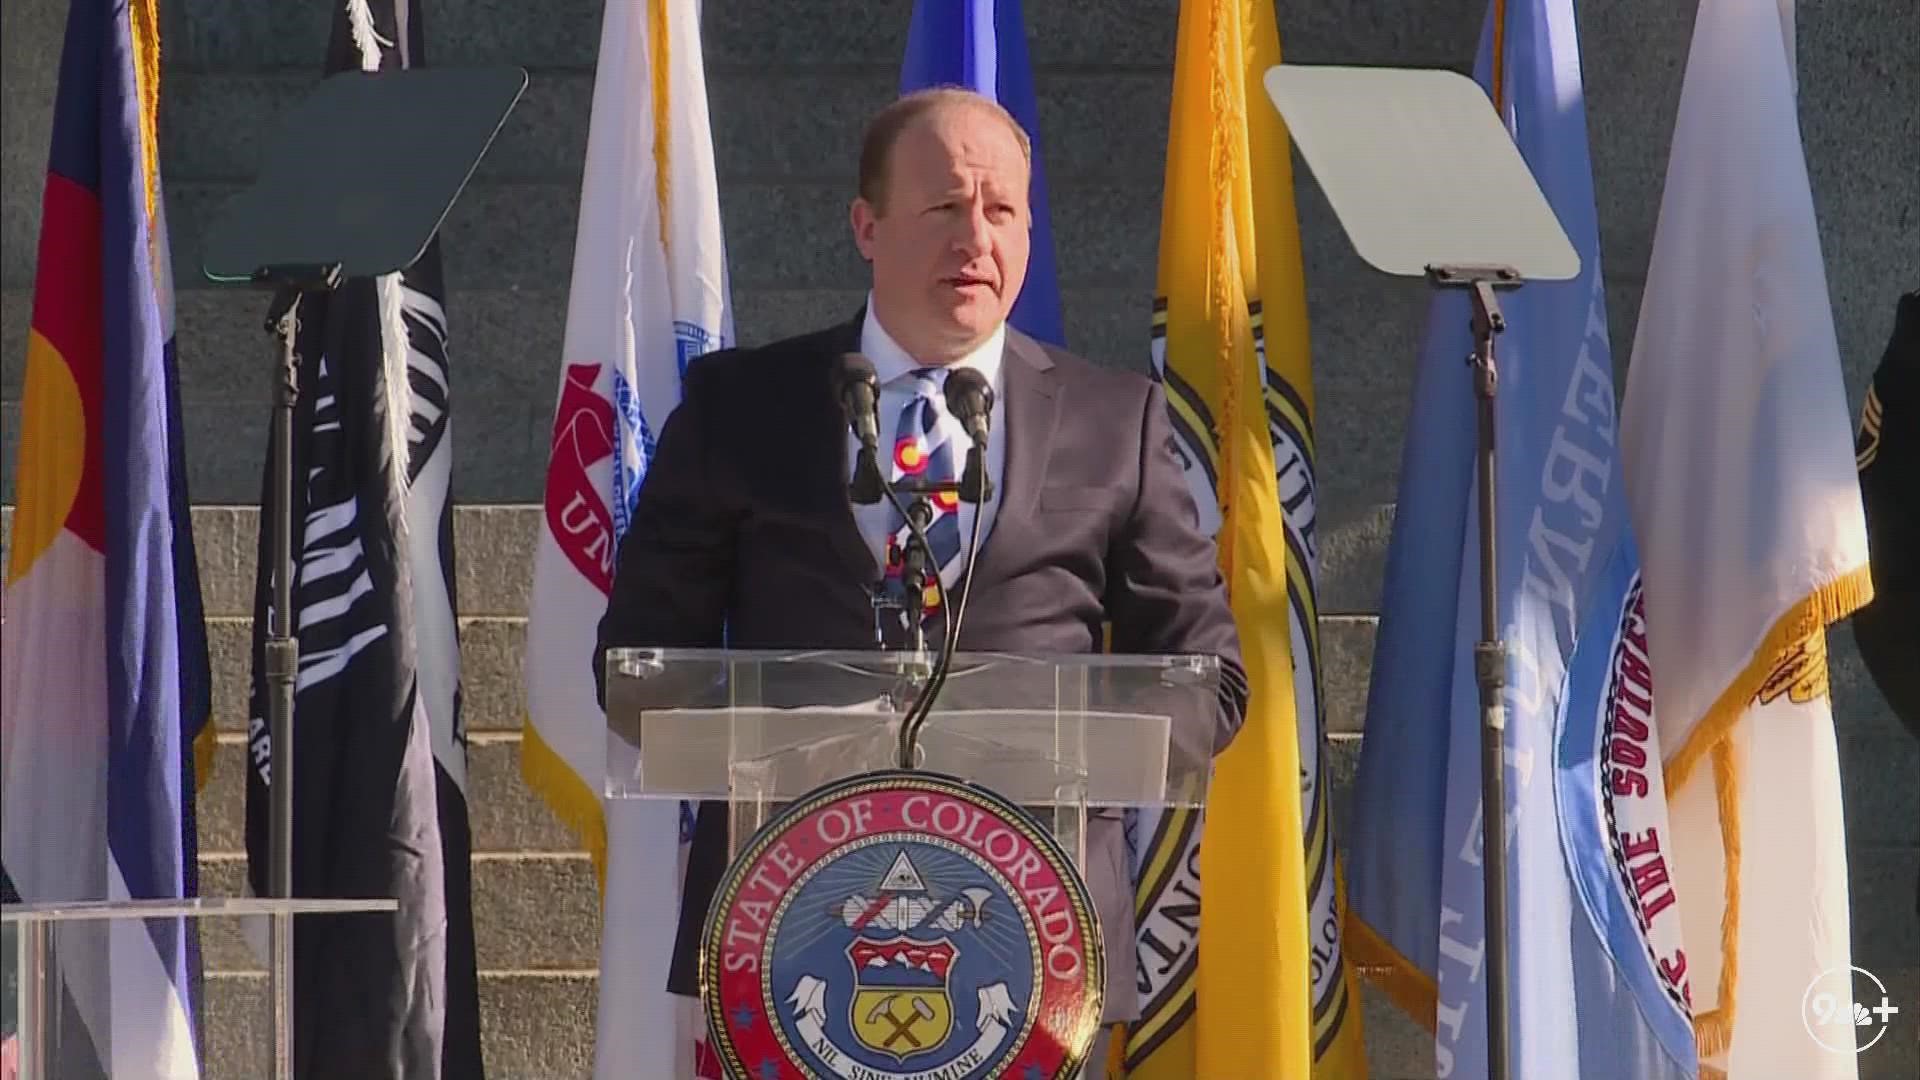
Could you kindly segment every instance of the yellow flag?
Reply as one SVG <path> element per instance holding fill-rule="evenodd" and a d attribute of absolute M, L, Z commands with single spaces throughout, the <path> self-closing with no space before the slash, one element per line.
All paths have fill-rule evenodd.
<path fill-rule="evenodd" d="M 1341 949 L 1344 893 L 1331 841 L 1320 699 L 1314 553 L 1313 408 L 1303 276 L 1287 134 L 1278 114 L 1259 92 L 1263 72 L 1281 60 L 1272 4 L 1245 0 L 1187 0 L 1179 19 L 1153 340 L 1155 369 L 1163 380 L 1202 523 L 1216 535 L 1253 695 L 1246 724 L 1217 767 L 1204 825 L 1179 812 L 1148 817 L 1138 878 L 1139 958 L 1147 989 L 1141 1018 L 1129 1030 L 1126 1060 L 1130 1080 L 1237 1075 L 1365 1077 L 1358 991 Z"/>

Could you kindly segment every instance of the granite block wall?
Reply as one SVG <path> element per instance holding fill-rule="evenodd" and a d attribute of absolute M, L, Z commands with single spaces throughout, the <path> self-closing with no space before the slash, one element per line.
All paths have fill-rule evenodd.
<path fill-rule="evenodd" d="M 431 63 L 519 63 L 531 72 L 529 91 L 444 230 L 455 406 L 455 485 L 466 698 L 472 735 L 476 905 L 489 1064 L 496 1077 L 576 1077 L 590 1070 L 599 925 L 589 864 L 518 776 L 519 676 L 530 559 L 564 316 L 602 0 L 424 0 Z M 221 201 L 250 180 L 263 129 L 316 78 L 330 10 L 327 0 L 165 0 L 161 154 L 174 247 L 190 477 L 215 653 L 221 757 L 201 815 L 208 886 L 237 890 L 241 878 L 240 773 L 249 613 L 268 390 L 261 296 L 207 287 L 195 266 L 198 235 Z M 861 122 L 895 90 L 909 0 L 706 0 L 703 27 L 723 210 L 741 338 L 760 342 L 846 316 L 862 298 L 862 267 L 843 226 Z M 1106 363 L 1145 367 L 1177 0 L 1026 0 L 1070 346 Z M 1297 168 L 1318 399 L 1328 682 L 1339 820 L 1360 743 L 1368 667 L 1424 298 L 1419 286 L 1381 278 L 1353 256 L 1311 174 Z M 1896 294 L 1920 284 L 1920 9 L 1912 0 L 1802 0 L 1798 17 L 1800 112 L 1850 401 L 1856 407 L 1889 332 Z M 1612 342 L 1622 373 L 1635 324 L 1695 4 L 1586 0 L 1578 8 Z M 1866 679 L 1844 626 L 1833 635 L 1834 689 L 1846 786 L 1857 959 L 1887 980 L 1908 1018 L 1863 1063 L 1863 1076 L 1904 1077 L 1920 1072 L 1920 932 L 1911 903 L 1920 861 L 1920 753 Z M 22 375 L 52 96 L 66 5 L 55 0 L 5 0 L 0 26 L 0 504 L 12 503 Z M 1482 0 L 1279 0 L 1286 57 L 1311 62 L 1468 67 L 1484 8 Z M 1366 1013 L 1376 1078 L 1432 1076 L 1426 1036 L 1373 998 Z M 258 992 L 237 969 L 222 993 Z"/>

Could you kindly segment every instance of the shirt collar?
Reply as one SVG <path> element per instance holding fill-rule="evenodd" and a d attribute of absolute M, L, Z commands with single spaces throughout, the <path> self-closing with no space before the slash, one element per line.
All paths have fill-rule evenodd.
<path fill-rule="evenodd" d="M 872 296 L 869 292 L 861 335 L 861 350 L 873 364 L 878 384 L 883 388 L 921 367 L 884 329 L 875 315 Z M 1006 325 L 1003 321 L 984 342 L 949 366 L 966 366 L 979 371 L 991 385 L 997 387 L 1005 344 Z"/>

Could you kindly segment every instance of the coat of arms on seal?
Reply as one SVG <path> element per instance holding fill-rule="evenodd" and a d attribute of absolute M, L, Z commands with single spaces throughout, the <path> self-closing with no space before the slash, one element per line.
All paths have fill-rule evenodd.
<path fill-rule="evenodd" d="M 750 1080 L 832 1076 L 847 1080 L 1052 1080 L 1074 1076 L 1099 1026 L 1105 974 L 1100 932 L 1090 898 L 1072 863 L 1048 832 L 1015 805 L 963 781 L 913 770 L 858 776 L 817 790 L 764 827 L 729 868 L 706 920 L 701 961 L 702 996 L 713 1044 L 730 1075 Z"/>

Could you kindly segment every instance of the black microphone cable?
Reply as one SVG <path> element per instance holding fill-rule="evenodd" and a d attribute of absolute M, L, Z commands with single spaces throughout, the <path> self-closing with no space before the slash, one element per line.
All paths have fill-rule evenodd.
<path fill-rule="evenodd" d="M 943 385 L 943 394 L 950 403 L 949 412 L 962 422 L 973 442 L 962 476 L 959 500 L 975 502 L 975 509 L 956 607 L 949 609 L 945 587 L 937 568 L 935 573 L 943 616 L 949 616 L 943 624 L 944 635 L 931 677 L 904 719 L 900 730 L 898 760 L 901 768 L 914 768 L 913 754 L 918 736 L 950 671 L 970 594 L 985 507 L 992 494 L 992 481 L 987 474 L 985 441 L 994 394 L 984 377 L 973 369 L 959 368 L 950 371 Z M 959 411 L 950 407 L 954 403 L 964 403 Z M 975 481 L 969 491 L 968 479 Z"/>

